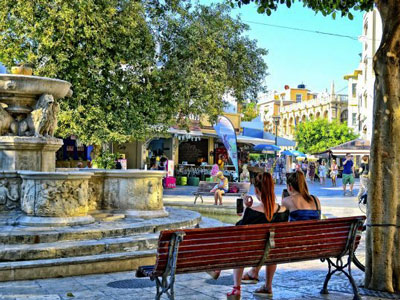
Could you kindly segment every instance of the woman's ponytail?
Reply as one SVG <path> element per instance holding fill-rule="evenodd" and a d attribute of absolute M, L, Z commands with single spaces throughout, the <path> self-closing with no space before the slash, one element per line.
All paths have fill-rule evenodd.
<path fill-rule="evenodd" d="M 275 200 L 274 185 L 272 177 L 270 173 L 265 172 L 257 175 L 254 186 L 261 192 L 261 200 L 263 204 L 264 208 L 264 212 L 267 220 L 270 221 L 272 220 L 274 213 Z"/>
<path fill-rule="evenodd" d="M 308 202 L 312 202 L 312 198 L 310 194 L 309 193 L 304 174 L 302 171 L 297 171 L 295 172 L 290 174 L 287 178 L 287 184 L 289 185 L 295 190 L 300 193 L 303 198 Z"/>

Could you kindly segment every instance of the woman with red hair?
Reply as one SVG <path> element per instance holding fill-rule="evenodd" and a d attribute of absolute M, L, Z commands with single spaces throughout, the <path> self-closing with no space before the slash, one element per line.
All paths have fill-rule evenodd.
<path fill-rule="evenodd" d="M 276 203 L 276 196 L 275 196 L 273 179 L 270 173 L 265 172 L 257 175 L 254 184 L 256 197 L 260 201 L 252 206 L 253 200 L 251 196 L 246 196 L 245 202 L 247 207 L 244 212 L 243 217 L 236 225 L 263 224 L 267 223 L 284 222 L 288 221 L 289 215 L 289 211 L 284 207 Z M 266 284 L 254 292 L 255 295 L 272 297 L 272 282 L 274 274 L 276 270 L 277 265 L 268 265 L 266 268 Z M 234 270 L 234 286 L 232 291 L 227 294 L 227 299 L 240 299 L 241 289 L 241 282 L 243 274 L 243 268 Z"/>

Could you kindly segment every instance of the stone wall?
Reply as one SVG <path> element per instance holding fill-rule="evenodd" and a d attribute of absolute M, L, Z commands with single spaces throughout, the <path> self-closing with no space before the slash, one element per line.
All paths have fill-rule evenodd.
<path fill-rule="evenodd" d="M 43 172 L 19 171 L 18 173 L 23 180 L 21 188 L 21 210 L 29 216 L 46 217 L 69 217 L 86 216 L 89 209 L 88 200 L 89 196 L 88 187 L 89 178 L 94 174 L 85 172 Z"/>
<path fill-rule="evenodd" d="M 0 211 L 20 209 L 29 216 L 42 217 L 79 217 L 88 215 L 93 210 L 129 211 L 130 215 L 141 216 L 165 216 L 162 197 L 162 179 L 166 172 L 159 171 L 79 169 L 73 172 L 65 172 L 64 170 L 57 172 L 13 171 L 0 171 Z M 141 211 L 137 214 L 131 212 Z"/>

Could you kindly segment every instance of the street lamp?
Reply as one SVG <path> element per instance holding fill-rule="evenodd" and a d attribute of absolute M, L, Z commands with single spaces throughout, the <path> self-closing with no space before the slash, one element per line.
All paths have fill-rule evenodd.
<path fill-rule="evenodd" d="M 277 146 L 277 130 L 279 125 L 280 117 L 281 116 L 274 116 L 272 117 L 275 125 L 275 146 Z M 276 156 L 276 150 L 275 152 L 275 158 Z"/>

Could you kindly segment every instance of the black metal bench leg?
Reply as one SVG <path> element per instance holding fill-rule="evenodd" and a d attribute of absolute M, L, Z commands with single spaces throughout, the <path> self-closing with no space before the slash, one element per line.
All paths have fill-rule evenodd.
<path fill-rule="evenodd" d="M 322 294 L 329 294 L 329 292 L 327 288 L 328 284 L 329 281 L 332 275 L 336 270 L 332 271 L 330 270 L 333 268 L 331 268 L 333 264 L 331 260 L 329 258 L 327 259 L 328 265 L 328 274 L 327 274 L 324 282 L 323 287 L 320 292 Z M 321 261 L 324 261 L 326 259 L 321 259 Z"/>
<path fill-rule="evenodd" d="M 362 299 L 359 293 L 358 287 L 357 286 L 351 273 L 351 265 L 354 253 L 354 252 L 348 256 L 348 264 L 347 262 L 348 268 L 348 272 L 343 271 L 343 272 L 348 278 L 352 286 L 353 292 L 354 295 L 353 300 L 360 300 Z"/>
<path fill-rule="evenodd" d="M 327 286 L 329 281 L 331 277 L 335 272 L 339 271 L 345 274 L 345 275 L 349 280 L 352 286 L 354 296 L 353 300 L 360 300 L 362 299 L 360 295 L 359 294 L 358 288 L 351 274 L 351 255 L 349 255 L 348 260 L 348 261 L 344 266 L 343 263 L 342 257 L 341 257 L 337 259 L 336 263 L 333 263 L 329 258 L 327 259 L 328 263 L 328 273 L 325 279 L 323 287 L 320 292 L 322 294 L 329 294 Z M 332 271 L 332 265 L 336 269 Z M 348 272 L 346 272 L 345 268 L 348 268 Z"/>
<path fill-rule="evenodd" d="M 203 198 L 201 194 L 200 197 L 202 202 L 200 203 L 203 203 L 203 201 L 204 203 Z"/>
<path fill-rule="evenodd" d="M 160 300 L 163 292 L 162 291 L 161 283 L 158 277 L 155 278 L 156 284 L 156 288 L 157 290 L 155 300 Z M 160 290 L 161 288 L 161 292 Z"/>
<path fill-rule="evenodd" d="M 183 232 L 175 232 L 172 236 L 170 241 L 167 266 L 162 276 L 161 280 L 157 277 L 155 277 L 156 282 L 157 292 L 155 299 L 160 300 L 163 293 L 167 294 L 169 300 L 174 300 L 174 291 L 175 273 L 177 261 L 178 251 L 179 245 L 183 240 L 185 233 Z"/>
<path fill-rule="evenodd" d="M 194 203 L 195 205 L 197 200 L 199 196 L 200 195 L 195 195 Z"/>

